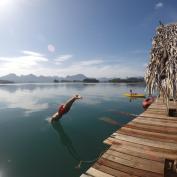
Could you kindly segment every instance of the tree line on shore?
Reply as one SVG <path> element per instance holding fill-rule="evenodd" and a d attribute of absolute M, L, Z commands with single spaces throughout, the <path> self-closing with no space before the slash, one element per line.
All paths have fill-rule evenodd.
<path fill-rule="evenodd" d="M 90 83 L 144 83 L 144 78 L 142 77 L 129 77 L 122 79 L 123 78 L 118 78 L 106 79 L 108 80 L 101 81 L 95 78 L 88 78 L 81 80 L 83 81 L 79 80 L 67 80 L 63 79 L 63 80 L 54 79 L 53 82 L 56 83 L 62 83 L 75 82 Z M 5 80 L 0 80 L 0 84 L 8 84 L 15 83 L 17 82 Z M 29 82 L 32 83 L 34 82 Z"/>
<path fill-rule="evenodd" d="M 106 82 L 109 83 L 137 83 L 144 82 L 144 78 L 142 77 L 128 77 L 124 79 L 121 78 L 117 78 L 109 79 L 106 81 L 99 81 L 98 79 L 94 78 L 87 78 L 81 81 L 75 80 L 70 81 L 68 80 L 62 80 L 60 81 L 56 79 L 54 81 L 55 83 L 64 82 L 77 82 L 92 83 Z"/>

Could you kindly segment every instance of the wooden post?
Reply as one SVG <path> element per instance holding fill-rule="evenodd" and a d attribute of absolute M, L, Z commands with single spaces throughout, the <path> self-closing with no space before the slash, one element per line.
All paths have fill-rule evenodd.
<path fill-rule="evenodd" d="M 177 160 L 165 159 L 164 172 L 164 177 L 177 177 Z"/>
<path fill-rule="evenodd" d="M 170 99 L 168 105 L 168 116 L 172 117 L 176 117 L 177 115 L 177 103 L 173 101 Z"/>

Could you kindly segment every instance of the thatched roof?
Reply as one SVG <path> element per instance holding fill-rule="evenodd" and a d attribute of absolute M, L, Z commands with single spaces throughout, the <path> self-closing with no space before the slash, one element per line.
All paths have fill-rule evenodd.
<path fill-rule="evenodd" d="M 147 84 L 147 90 L 150 96 L 152 94 L 157 90 L 159 93 L 161 92 L 167 100 L 171 99 L 176 100 L 177 92 L 177 24 L 170 24 L 166 25 L 160 24 L 160 26 L 156 29 L 156 33 L 152 41 L 152 48 L 150 54 L 150 61 L 146 71 L 145 78 L 145 80 Z"/>

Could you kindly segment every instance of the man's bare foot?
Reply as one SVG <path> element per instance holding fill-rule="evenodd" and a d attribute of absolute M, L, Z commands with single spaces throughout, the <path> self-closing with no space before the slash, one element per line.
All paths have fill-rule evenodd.
<path fill-rule="evenodd" d="M 82 99 L 83 97 L 79 95 L 75 95 L 75 98 L 78 99 Z"/>

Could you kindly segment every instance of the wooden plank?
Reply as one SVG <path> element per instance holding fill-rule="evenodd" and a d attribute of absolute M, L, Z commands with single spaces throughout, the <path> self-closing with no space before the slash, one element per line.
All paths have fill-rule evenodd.
<path fill-rule="evenodd" d="M 137 120 L 142 119 L 140 120 L 144 119 L 143 120 L 153 121 L 157 122 L 164 123 L 165 126 L 166 124 L 167 123 L 172 124 L 176 124 L 177 126 L 177 119 L 158 119 L 158 115 L 156 118 L 152 117 L 154 118 L 150 117 L 140 117 L 134 118 Z"/>
<path fill-rule="evenodd" d="M 132 155 L 127 154 L 112 150 L 113 149 L 109 149 L 105 154 L 111 155 L 117 157 L 121 159 L 126 160 L 130 162 L 134 162 L 132 163 L 136 165 L 131 167 L 153 172 L 158 173 L 162 172 L 163 171 L 162 169 L 164 168 L 164 164 L 160 162 L 148 159 L 137 157 L 132 154 Z M 140 166 L 138 165 L 139 163 L 140 165 Z"/>
<path fill-rule="evenodd" d="M 151 113 L 147 111 L 144 111 L 144 112 L 140 114 L 140 116 L 143 115 L 149 116 L 148 115 L 156 117 L 157 116 L 156 113 Z M 165 114 L 161 114 L 163 115 L 158 115 L 158 117 L 163 117 L 161 118 L 166 117 L 164 118 L 170 117 Z"/>
<path fill-rule="evenodd" d="M 172 117 L 165 115 L 159 115 L 157 116 L 156 114 L 152 113 L 145 112 L 141 114 L 137 117 L 145 117 L 154 118 L 163 119 L 172 120 L 176 120 L 177 118 L 176 117 Z"/>
<path fill-rule="evenodd" d="M 166 111 L 162 111 L 158 110 L 160 111 L 156 110 L 149 110 L 149 108 L 146 112 L 146 113 L 160 115 L 165 115 L 163 116 L 167 115 Z"/>
<path fill-rule="evenodd" d="M 127 171 L 126 173 L 119 170 L 115 169 L 111 167 L 106 166 L 98 164 L 97 162 L 95 165 L 94 163 L 94 168 L 106 173 L 110 173 L 109 174 L 114 176 L 117 177 L 138 177 L 134 175 L 133 176 L 127 173 L 130 173 Z"/>
<path fill-rule="evenodd" d="M 156 125 L 156 126 L 153 125 L 140 123 L 134 122 L 130 121 L 132 122 L 130 122 L 126 125 L 125 126 L 125 127 L 137 129 L 139 130 L 143 130 L 148 131 L 160 133 L 170 134 L 177 135 L 177 129 L 173 127 L 159 126 Z"/>
<path fill-rule="evenodd" d="M 177 119 L 176 117 L 171 117 L 164 115 L 166 116 L 158 115 L 158 116 L 155 114 L 151 114 L 147 113 L 147 115 L 145 112 L 136 117 L 147 118 L 148 117 L 149 118 L 160 119 L 164 120 L 162 119 L 167 120 L 172 120 L 176 121 Z"/>
<path fill-rule="evenodd" d="M 155 109 L 153 108 L 158 109 L 159 109 L 159 106 L 162 110 L 166 110 L 167 106 L 166 108 L 166 105 L 162 104 L 160 105 L 156 104 L 152 104 L 147 108 L 150 109 Z"/>
<path fill-rule="evenodd" d="M 139 169 L 152 172 L 156 173 L 163 174 L 164 166 L 165 165 L 161 164 L 156 166 L 155 167 L 153 162 L 152 164 L 150 160 L 149 163 L 144 163 L 144 159 L 140 159 L 139 157 L 138 161 L 136 158 L 132 158 L 131 160 L 121 158 L 117 156 L 111 154 L 105 153 L 102 157 L 111 161 L 122 164 L 123 165 L 129 166 L 130 167 Z"/>
<path fill-rule="evenodd" d="M 130 137 L 133 133 L 133 136 L 142 138 L 155 140 L 163 142 L 169 142 L 176 143 L 177 146 L 177 137 L 176 135 L 166 134 L 153 132 L 141 130 L 134 129 L 126 127 L 123 127 L 116 132 L 118 133 L 124 134 L 126 135 L 130 135 Z"/>
<path fill-rule="evenodd" d="M 167 104 L 165 103 L 164 103 L 161 101 L 155 102 L 157 101 L 153 102 L 153 105 L 159 106 L 163 106 Z M 151 105 L 152 105 L 152 104 L 151 103 Z"/>
<path fill-rule="evenodd" d="M 166 108 L 166 105 L 162 104 L 159 105 L 154 103 L 155 104 L 151 104 L 148 108 L 149 109 L 154 109 L 154 108 L 158 109 L 162 108 L 162 110 L 166 110 L 167 106 Z"/>
<path fill-rule="evenodd" d="M 160 107 L 162 108 L 160 108 L 156 106 L 151 106 L 146 110 L 145 111 L 151 110 L 149 111 L 164 111 L 162 112 L 167 113 L 167 108 L 162 106 Z"/>
<path fill-rule="evenodd" d="M 154 147 L 158 147 L 159 148 L 173 150 L 177 150 L 177 144 L 173 143 L 162 142 L 148 139 L 141 138 L 137 137 L 129 136 L 121 134 L 116 134 L 114 138 L 122 140 L 131 142 L 139 144 L 146 145 Z"/>
<path fill-rule="evenodd" d="M 123 165 L 119 163 L 116 163 L 107 159 L 103 158 L 102 158 L 98 160 L 97 165 L 101 166 L 103 165 L 114 169 L 119 170 L 123 172 L 128 173 L 131 175 L 133 175 L 141 177 L 143 176 L 144 177 L 160 177 L 163 175 L 155 173 L 146 171 L 145 170 L 141 170 L 136 168 L 128 167 L 130 166 Z"/>
<path fill-rule="evenodd" d="M 173 127 L 177 128 L 177 124 L 167 122 L 165 123 L 158 120 L 153 119 L 153 122 L 152 120 L 140 119 L 134 118 L 136 119 L 132 120 L 133 122 L 144 123 L 150 124 L 153 125 L 158 125 L 156 126 L 161 125 L 163 126 L 164 125 L 167 127 Z"/>
<path fill-rule="evenodd" d="M 148 109 L 144 112 L 150 112 L 159 114 L 166 115 L 167 111 L 166 110 L 158 109 Z"/>
<path fill-rule="evenodd" d="M 150 109 L 159 109 L 159 105 L 153 104 L 152 104 L 147 108 Z M 166 110 L 167 109 L 166 105 L 162 104 L 161 106 L 160 104 L 160 107 L 162 110 Z"/>
<path fill-rule="evenodd" d="M 167 120 L 176 122 L 176 120 L 177 118 L 173 117 L 169 117 L 165 115 L 150 114 L 148 113 L 143 113 L 141 114 L 135 118 L 135 119 L 139 117 L 140 118 L 144 119 L 148 118 L 157 119 L 157 121 L 160 120 L 158 121 L 163 120 L 161 121 L 165 120 L 167 121 Z"/>
<path fill-rule="evenodd" d="M 153 105 L 161 106 L 162 105 L 163 106 L 167 104 L 161 101 L 156 101 L 152 103 L 154 104 Z M 152 104 L 151 103 L 151 105 L 152 105 Z"/>
<path fill-rule="evenodd" d="M 152 104 L 147 108 L 150 109 L 154 109 L 163 110 L 163 111 L 167 109 L 166 105 L 162 104 L 158 105 L 159 104 Z M 147 109 L 146 108 L 146 110 L 147 110 Z"/>
<path fill-rule="evenodd" d="M 105 173 L 92 167 L 88 169 L 86 173 L 86 175 L 89 175 L 95 177 L 115 177 L 115 176 Z"/>
<path fill-rule="evenodd" d="M 152 102 L 154 103 L 149 106 L 149 107 L 156 106 L 160 106 L 158 105 L 165 107 L 166 107 L 166 104 L 162 102 Z"/>
<path fill-rule="evenodd" d="M 148 132 L 156 133 L 160 135 L 161 134 L 163 135 L 161 136 L 166 136 L 170 138 L 171 138 L 171 137 L 176 139 L 177 138 L 176 134 L 177 136 L 177 128 L 175 127 L 168 127 L 164 125 L 165 126 L 159 126 L 143 123 L 134 122 L 130 122 L 123 127 L 117 130 L 119 130 L 124 128 L 128 128 L 136 130 L 140 130 Z"/>
<path fill-rule="evenodd" d="M 110 146 L 119 144 L 119 142 L 113 138 L 110 137 L 106 139 L 102 142 L 105 144 Z"/>
<path fill-rule="evenodd" d="M 138 144 L 134 142 L 130 142 L 123 140 L 118 139 L 110 137 L 108 138 L 103 142 L 109 145 L 116 145 L 118 146 L 123 144 L 128 146 L 131 147 L 131 146 L 135 148 L 140 148 L 146 152 L 146 151 L 148 152 L 149 151 L 154 153 L 160 156 L 161 157 L 172 159 L 176 159 L 177 155 L 177 150 L 166 149 L 157 147 L 150 146 L 148 145 Z"/>
<path fill-rule="evenodd" d="M 120 144 L 122 145 L 113 145 L 109 148 L 111 149 L 115 151 L 116 151 L 127 154 L 142 158 L 151 160 L 160 162 L 164 163 L 165 159 L 164 154 L 162 153 L 160 154 L 156 152 L 154 152 L 150 150 L 145 149 L 141 147 L 129 146 L 125 144 Z M 177 155 L 176 156 L 177 158 Z"/>
<path fill-rule="evenodd" d="M 153 121 L 158 121 L 156 122 L 160 121 L 158 122 L 168 123 L 172 123 L 173 125 L 173 123 L 177 125 L 177 118 L 172 117 L 174 118 L 172 119 L 173 118 L 169 118 L 163 119 L 164 118 L 159 118 L 157 114 L 156 117 L 152 117 L 146 116 L 143 117 L 137 116 L 136 120 L 137 119 L 143 119 Z"/>
<path fill-rule="evenodd" d="M 160 105 L 153 105 L 153 104 L 149 106 L 147 110 L 146 108 L 146 112 L 148 110 L 161 111 L 162 111 L 166 112 L 167 108 L 166 106 L 162 105 L 158 106 Z"/>
<path fill-rule="evenodd" d="M 94 177 L 89 175 L 83 174 L 79 177 Z"/>
<path fill-rule="evenodd" d="M 158 111 L 147 110 L 146 113 L 152 114 L 156 114 L 154 115 L 158 116 L 161 115 L 159 116 L 164 115 L 165 116 L 166 115 L 167 117 L 167 113 L 166 112 Z"/>

